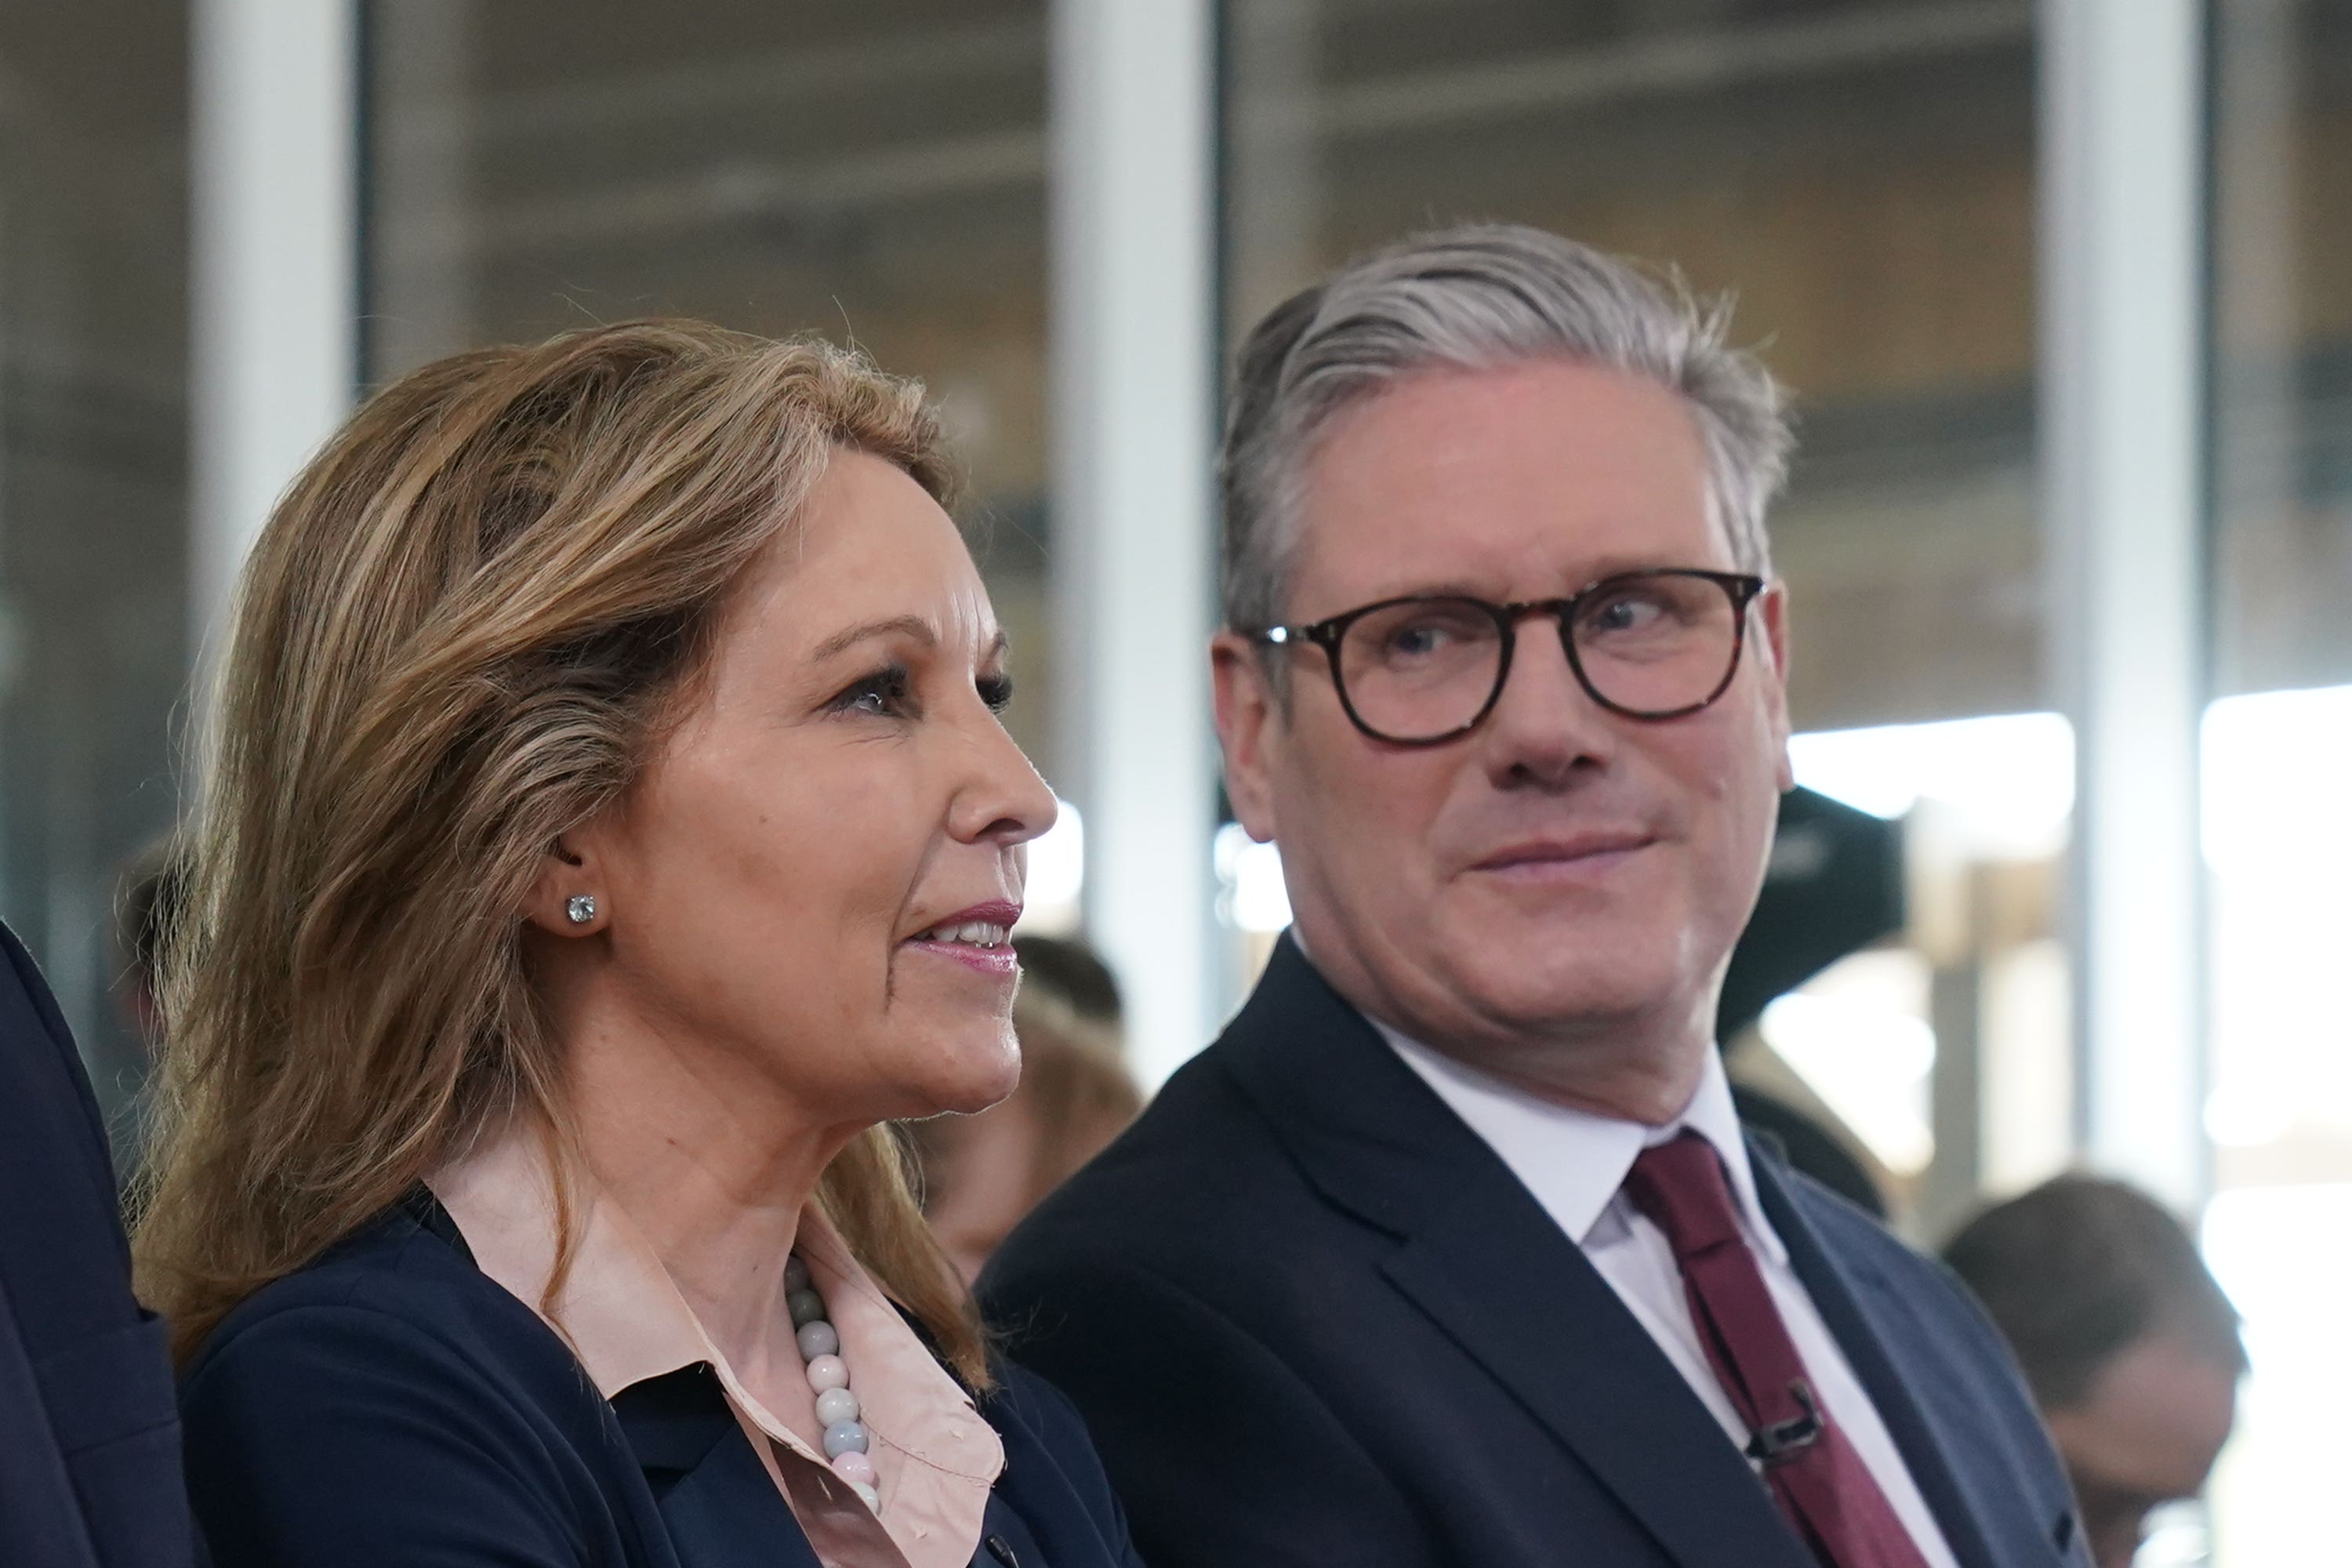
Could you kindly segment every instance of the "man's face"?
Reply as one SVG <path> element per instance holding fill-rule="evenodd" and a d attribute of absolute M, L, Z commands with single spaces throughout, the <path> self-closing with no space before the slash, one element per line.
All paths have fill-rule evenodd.
<path fill-rule="evenodd" d="M 1254 647 L 1228 632 L 1216 641 L 1218 718 L 1232 801 L 1249 832 L 1279 842 L 1298 930 L 1321 972 L 1359 1005 L 1434 1046 L 1559 1097 L 1656 1121 L 1676 1113 L 1698 1066 L 1688 1047 L 1709 1037 L 1720 973 L 1758 894 L 1787 767 L 1782 604 L 1776 589 L 1751 609 L 1738 674 L 1718 701 L 1696 714 L 1660 722 L 1604 710 L 1577 684 L 1551 621 L 1526 619 L 1501 699 L 1476 731 L 1444 744 L 1412 749 L 1367 738 L 1345 716 L 1319 648 L 1286 649 L 1287 698 L 1268 683 Z M 1286 622 L 1307 624 L 1371 602 L 1420 592 L 1458 592 L 1498 603 L 1563 597 L 1608 574 L 1643 567 L 1735 568 L 1728 544 L 1709 507 L 1704 447 L 1682 400 L 1653 382 L 1555 360 L 1484 372 L 1430 371 L 1407 379 L 1339 416 L 1309 459 Z M 1620 1057 L 1627 1038 L 1667 1042 L 1647 1068 L 1580 1070 L 1576 1041 Z"/>
<path fill-rule="evenodd" d="M 2047 1413 L 2047 1423 L 2070 1474 L 2096 1568 L 2128 1568 L 2141 1542 L 2147 1516 L 2157 1506 L 2200 1493 L 2234 1423 L 2237 1373 L 2174 1336 L 2156 1332 L 2131 1344 L 2103 1370 L 2081 1403 Z"/>

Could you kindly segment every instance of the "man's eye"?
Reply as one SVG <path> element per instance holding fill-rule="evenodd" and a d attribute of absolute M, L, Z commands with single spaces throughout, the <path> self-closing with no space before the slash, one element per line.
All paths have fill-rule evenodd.
<path fill-rule="evenodd" d="M 1607 602 L 1596 609 L 1589 623 L 1594 630 L 1611 633 L 1638 632 L 1662 628 L 1672 618 L 1670 610 L 1653 598 L 1636 595 L 1629 595 Z"/>
<path fill-rule="evenodd" d="M 1388 650 L 1392 656 L 1403 658 L 1424 657 L 1438 651 L 1453 639 L 1445 627 L 1427 622 L 1409 624 L 1397 629 L 1388 637 Z"/>
<path fill-rule="evenodd" d="M 909 710 L 912 679 L 905 667 L 894 664 L 858 679 L 835 698 L 831 705 L 835 710 L 865 713 L 884 717 L 900 717 Z"/>

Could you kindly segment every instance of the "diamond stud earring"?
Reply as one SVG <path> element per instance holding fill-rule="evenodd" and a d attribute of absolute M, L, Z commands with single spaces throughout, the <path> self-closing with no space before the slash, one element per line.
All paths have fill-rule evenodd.
<path fill-rule="evenodd" d="M 573 924 L 586 924 L 595 918 L 597 907 L 594 896 L 587 894 L 576 894 L 570 897 L 566 905 L 566 915 Z"/>

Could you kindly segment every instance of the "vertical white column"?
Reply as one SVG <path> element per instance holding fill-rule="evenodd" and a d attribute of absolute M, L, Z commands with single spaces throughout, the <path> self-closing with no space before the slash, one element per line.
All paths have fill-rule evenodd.
<path fill-rule="evenodd" d="M 2202 7 L 2193 0 L 2044 0 L 2041 7 L 2043 458 L 2053 655 L 2079 745 L 2074 872 L 2080 1120 L 2088 1161 L 2186 1206 L 2201 1200 L 2207 1163 L 2202 1129 L 2204 1001 L 2197 773 L 2203 679 L 2203 297 Z"/>
<path fill-rule="evenodd" d="M 1116 969 L 1126 995 L 1132 1064 L 1150 1087 L 1206 1042 L 1211 1018 L 1214 757 L 1204 641 L 1210 629 L 1215 335 L 1213 321 L 1213 31 L 1209 0 L 1055 0 L 1051 55 L 1051 352 L 1054 421 L 1053 569 L 1063 698 L 1059 788 L 1085 812 L 1088 861 L 1085 899 L 1087 931 Z"/>
<path fill-rule="evenodd" d="M 355 375 L 358 81 L 356 0 L 196 0 L 192 12 L 191 626 L 200 666 L 217 634 L 237 569 L 277 496 L 352 405 Z"/>

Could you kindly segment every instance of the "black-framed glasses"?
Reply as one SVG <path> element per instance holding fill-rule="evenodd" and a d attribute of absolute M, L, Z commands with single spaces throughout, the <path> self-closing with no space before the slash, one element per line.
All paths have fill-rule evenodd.
<path fill-rule="evenodd" d="M 1476 729 L 1495 708 L 1509 674 L 1519 621 L 1537 614 L 1555 619 L 1569 665 L 1583 689 L 1601 707 L 1624 717 L 1658 721 L 1695 713 L 1713 704 L 1732 684 L 1744 647 L 1748 607 L 1766 585 L 1759 575 L 1677 568 L 1619 574 L 1596 581 L 1568 598 L 1498 604 L 1462 595 L 1416 595 L 1376 602 L 1309 625 L 1273 626 L 1254 635 L 1275 647 L 1310 643 L 1325 651 L 1341 707 L 1359 730 L 1373 739 L 1402 745 L 1435 745 Z"/>

